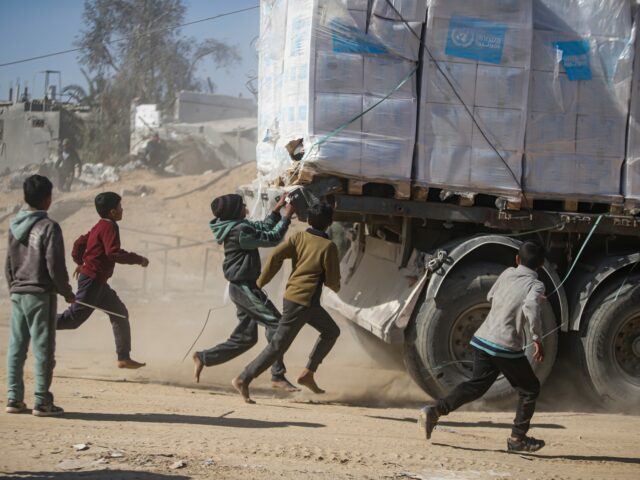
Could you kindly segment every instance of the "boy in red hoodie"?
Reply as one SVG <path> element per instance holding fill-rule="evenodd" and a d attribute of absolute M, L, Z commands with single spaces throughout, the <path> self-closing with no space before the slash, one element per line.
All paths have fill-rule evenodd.
<path fill-rule="evenodd" d="M 131 340 L 130 325 L 126 307 L 115 291 L 107 283 L 113 272 L 116 263 L 148 266 L 149 262 L 147 258 L 124 250 L 120 247 L 119 229 L 117 223 L 122 219 L 123 213 L 120 196 L 113 192 L 105 192 L 97 195 L 95 199 L 96 209 L 101 219 L 88 233 L 79 237 L 73 245 L 72 256 L 78 266 L 75 272 L 78 279 L 77 301 L 89 304 L 121 315 L 109 315 L 114 334 L 119 368 L 137 369 L 146 365 L 130 359 Z M 79 303 L 75 303 L 57 317 L 57 330 L 76 329 L 88 319 L 94 309 Z"/>

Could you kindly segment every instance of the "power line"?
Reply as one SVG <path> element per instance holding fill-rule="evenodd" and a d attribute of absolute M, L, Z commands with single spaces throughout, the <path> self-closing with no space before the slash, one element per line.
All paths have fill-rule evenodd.
<path fill-rule="evenodd" d="M 232 15 L 245 12 L 259 8 L 259 4 L 255 6 L 249 7 L 212 16 L 170 27 L 151 30 L 141 34 L 136 34 L 113 40 L 106 42 L 109 45 L 128 40 L 137 36 L 146 35 L 167 30 L 172 30 L 195 24 L 213 20 Z M 83 48 L 79 47 L 77 48 L 69 49 L 18 60 L 0 64 L 0 67 L 3 67 L 28 62 L 44 58 L 80 51 Z"/>

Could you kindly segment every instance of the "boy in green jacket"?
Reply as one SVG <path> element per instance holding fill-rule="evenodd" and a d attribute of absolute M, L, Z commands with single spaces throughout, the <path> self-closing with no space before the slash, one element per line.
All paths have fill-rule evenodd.
<path fill-rule="evenodd" d="M 293 211 L 293 207 L 287 203 L 283 217 L 278 213 L 285 204 L 285 196 L 281 199 L 264 221 L 250 221 L 246 219 L 246 207 L 241 196 L 236 194 L 228 194 L 215 198 L 211 205 L 212 212 L 215 218 L 209 224 L 217 243 L 224 246 L 223 274 L 229 282 L 229 295 L 236 307 L 239 323 L 226 341 L 209 349 L 193 353 L 194 375 L 198 383 L 203 367 L 222 364 L 244 353 L 256 344 L 258 339 L 258 323 L 265 327 L 267 339 L 271 339 L 277 328 L 280 314 L 262 290 L 256 284 L 262 268 L 258 249 L 275 246 L 282 241 L 288 229 Z M 298 391 L 285 377 L 285 366 L 281 356 L 272 362 L 272 387 L 290 391 Z"/>
<path fill-rule="evenodd" d="M 320 304 L 323 283 L 337 293 L 340 288 L 340 267 L 337 247 L 329 238 L 325 231 L 331 225 L 333 218 L 333 208 L 325 203 L 310 206 L 308 213 L 309 228 L 292 236 L 289 240 L 276 247 L 257 283 L 259 289 L 267 284 L 278 272 L 286 258 L 292 259 L 292 272 L 286 285 L 283 314 L 275 334 L 268 345 L 253 362 L 249 364 L 241 374 L 233 380 L 232 384 L 247 403 L 255 403 L 249 396 L 249 384 L 285 353 L 303 326 L 307 323 L 319 331 L 320 335 L 310 355 L 307 366 L 297 379 L 298 383 L 317 393 L 325 393 L 315 382 L 314 375 L 319 365 L 333 347 L 340 333 L 338 326 Z"/>

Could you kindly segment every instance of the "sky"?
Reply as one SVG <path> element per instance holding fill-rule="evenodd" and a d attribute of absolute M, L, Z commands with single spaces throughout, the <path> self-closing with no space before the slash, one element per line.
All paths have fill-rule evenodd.
<path fill-rule="evenodd" d="M 82 19 L 84 0 L 0 0 L 0 18 L 2 18 L 0 30 L 0 64 L 76 47 L 72 44 L 83 28 Z M 257 72 L 257 58 L 255 50 L 250 44 L 259 33 L 259 9 L 250 11 L 182 28 L 183 35 L 199 40 L 213 38 L 238 46 L 242 58 L 241 62 L 230 67 L 228 71 L 217 69 L 210 63 L 199 68 L 198 75 L 204 79 L 209 76 L 218 88 L 217 92 L 236 96 L 241 93 L 247 98 L 251 95 L 245 87 L 248 72 Z M 32 94 L 35 82 L 35 97 L 42 97 L 44 90 L 44 75 L 37 73 L 46 70 L 61 70 L 61 86 L 72 84 L 86 85 L 78 63 L 78 52 L 66 54 L 0 68 L 0 99 L 7 99 L 10 86 L 15 86 L 18 79 L 23 88 L 26 82 Z M 185 22 L 213 16 L 222 13 L 258 5 L 260 0 L 183 0 L 186 7 Z"/>

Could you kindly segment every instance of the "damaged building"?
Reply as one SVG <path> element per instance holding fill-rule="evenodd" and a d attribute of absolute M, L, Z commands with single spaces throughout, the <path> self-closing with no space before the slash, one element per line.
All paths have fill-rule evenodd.
<path fill-rule="evenodd" d="M 234 167 L 241 164 L 255 161 L 255 147 L 257 139 L 257 107 L 253 99 L 195 92 L 182 91 L 177 94 L 173 117 L 165 120 L 155 104 L 140 104 L 133 107 L 132 129 L 130 151 L 132 156 L 141 156 L 149 139 L 157 133 L 166 144 L 170 153 L 167 163 L 167 170 L 181 174 L 198 174 L 208 170 L 215 170 Z"/>

